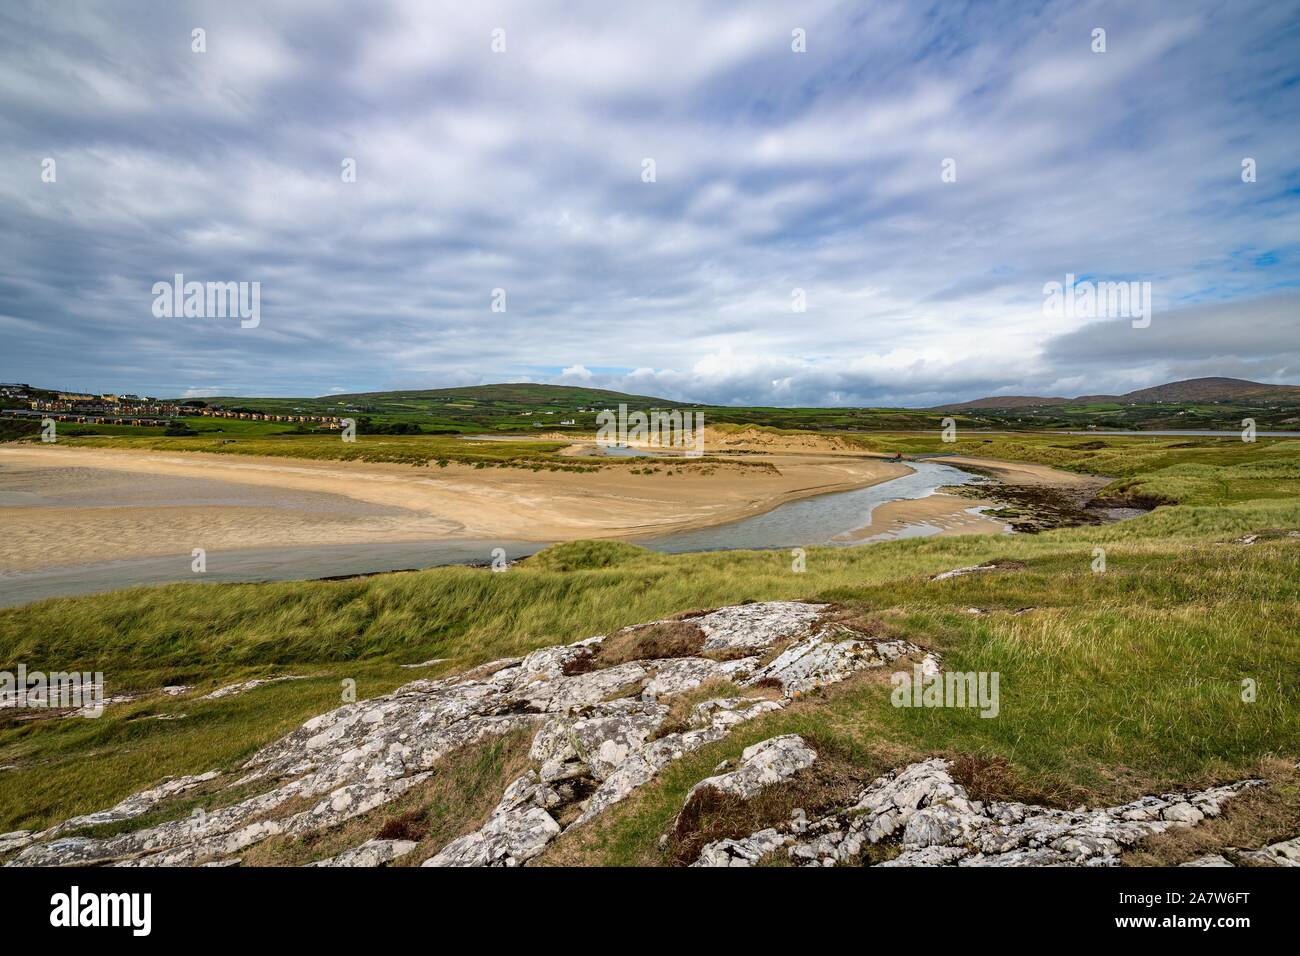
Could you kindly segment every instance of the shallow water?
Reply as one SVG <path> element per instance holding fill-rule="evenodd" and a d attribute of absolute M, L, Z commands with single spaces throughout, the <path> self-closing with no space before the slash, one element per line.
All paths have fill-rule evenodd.
<path fill-rule="evenodd" d="M 406 509 L 360 501 L 342 495 L 240 483 L 223 480 L 161 474 L 139 474 L 99 468 L 77 466 L 31 469 L 0 462 L 0 507 L 33 508 L 178 507 L 227 506 L 275 508 L 338 516 L 362 517 L 410 514 Z"/>
<path fill-rule="evenodd" d="M 443 541 L 423 542 L 383 542 L 302 547 L 208 550 L 204 574 L 191 571 L 191 552 L 0 574 L 0 607 L 14 606 L 45 598 L 79 595 L 143 585 L 171 583 L 231 583 L 313 579 L 425 568 L 443 565 L 491 563 L 494 548 L 505 548 L 507 559 L 518 559 L 546 547 L 543 542 Z"/>
<path fill-rule="evenodd" d="M 717 526 L 659 536 L 631 539 L 635 543 L 657 550 L 674 553 L 690 551 L 780 548 L 811 545 L 851 545 L 864 543 L 848 536 L 871 523 L 871 512 L 879 505 L 891 501 L 922 498 L 934 493 L 939 486 L 968 484 L 980 481 L 978 477 L 950 466 L 924 461 L 907 463 L 914 473 L 865 488 L 826 494 L 785 503 L 766 513 Z M 931 534 L 939 532 L 938 528 L 929 526 Z M 907 536 L 919 536 L 922 532 L 918 530 Z"/>

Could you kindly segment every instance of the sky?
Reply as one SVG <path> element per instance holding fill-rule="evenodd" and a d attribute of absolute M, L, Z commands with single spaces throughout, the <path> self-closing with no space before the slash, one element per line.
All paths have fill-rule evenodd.
<path fill-rule="evenodd" d="M 5 0 L 0 22 L 0 379 L 50 387 L 188 397 L 306 395 L 528 381 L 592 386 L 716 404 L 925 406 L 991 394 L 1071 395 L 1121 391 L 1208 374 L 1300 385 L 1300 1 L 1010 2 L 511 2 L 59 2 Z M 225 316 L 158 316 L 156 282 L 258 282 L 257 324 Z M 1131 282 L 1145 318 L 1119 308 L 1045 308 L 1051 283 Z"/>

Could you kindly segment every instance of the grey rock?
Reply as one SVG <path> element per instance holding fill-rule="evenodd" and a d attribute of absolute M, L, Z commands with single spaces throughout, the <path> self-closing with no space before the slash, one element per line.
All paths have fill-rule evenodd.
<path fill-rule="evenodd" d="M 829 605 L 776 601 L 723 608 L 691 620 L 707 636 L 702 650 L 708 651 L 762 649 L 805 634 Z"/>
<path fill-rule="evenodd" d="M 373 839 L 325 860 L 314 862 L 307 865 L 313 867 L 376 867 L 386 864 L 399 857 L 408 854 L 418 845 L 416 841 Z"/>
<path fill-rule="evenodd" d="M 1161 818 L 1168 821 L 1189 824 L 1195 824 L 1204 818 L 1204 814 L 1189 803 L 1179 803 L 1166 807 L 1161 811 Z"/>
<path fill-rule="evenodd" d="M 0 834 L 0 854 L 6 853 L 21 849 L 31 843 L 35 838 L 33 831 L 25 830 L 19 830 Z"/>
<path fill-rule="evenodd" d="M 222 687 L 198 698 L 202 700 L 215 700 L 244 693 L 258 687 L 282 682 L 306 679 L 306 675 L 287 675 L 279 677 L 251 680 Z"/>
<path fill-rule="evenodd" d="M 939 581 L 946 580 L 975 573 L 993 571 L 997 569 L 995 565 L 987 564 L 988 565 L 971 566 L 963 567 L 932 575 L 930 581 Z"/>
<path fill-rule="evenodd" d="M 695 793 L 709 787 L 744 799 L 751 799 L 765 788 L 789 779 L 800 770 L 812 766 L 816 759 L 816 753 L 799 735 L 783 735 L 752 745 L 743 751 L 739 768 L 733 771 L 704 779 L 693 786 L 686 797 L 688 801 Z"/>
<path fill-rule="evenodd" d="M 876 865 L 883 867 L 926 866 L 945 866 L 954 864 L 970 855 L 970 851 L 962 847 L 938 846 L 937 845 L 908 850 L 892 859 Z"/>
<path fill-rule="evenodd" d="M 520 681 L 512 690 L 512 695 L 521 699 L 529 706 L 539 711 L 556 713 L 602 702 L 633 685 L 637 685 L 651 674 L 646 662 L 634 661 L 569 677 L 560 676 Z"/>
<path fill-rule="evenodd" d="M 169 798 L 192 789 L 219 776 L 219 771 L 213 770 L 202 774 L 172 778 L 155 787 L 140 792 L 128 797 L 109 809 L 71 818 L 48 830 L 43 836 L 52 837 L 79 828 L 130 819 L 150 811 L 158 804 Z"/>
<path fill-rule="evenodd" d="M 642 747 L 667 716 L 669 710 L 665 705 L 635 701 L 616 701 L 594 706 L 587 716 L 572 717 L 562 716 L 548 721 L 535 737 L 530 753 L 532 758 L 541 762 L 543 779 L 564 779 L 588 774 L 602 781 L 631 755 Z"/>
<path fill-rule="evenodd" d="M 690 720 L 692 726 L 726 729 L 764 714 L 780 710 L 785 706 L 782 702 L 770 700 L 756 700 L 752 698 L 734 697 L 710 700 L 699 703 L 693 708 Z"/>
<path fill-rule="evenodd" d="M 707 658 L 687 657 L 646 662 L 654 671 L 654 675 L 644 685 L 641 696 L 647 700 L 656 700 L 659 696 L 680 694 L 694 689 L 711 680 L 730 681 L 747 677 L 759 663 L 759 658 L 753 657 L 724 662 L 717 662 Z"/>
<path fill-rule="evenodd" d="M 756 672 L 746 683 L 753 684 L 773 679 L 779 682 L 786 697 L 801 694 L 821 686 L 838 682 L 859 670 L 883 666 L 907 654 L 920 652 L 920 648 L 905 641 L 882 641 L 852 637 L 856 632 L 840 627 L 831 627 L 819 631 L 812 636 L 789 647 L 770 663 Z"/>
<path fill-rule="evenodd" d="M 480 830 L 455 840 L 433 857 L 421 864 L 427 867 L 470 866 L 519 866 L 539 854 L 552 839 L 560 833 L 560 826 L 547 811 L 537 807 L 494 814 Z"/>
<path fill-rule="evenodd" d="M 1300 836 L 1292 839 L 1272 844 L 1259 850 L 1241 852 L 1241 856 L 1256 864 L 1289 867 L 1300 867 Z"/>
<path fill-rule="evenodd" d="M 791 838 L 770 828 L 755 833 L 741 840 L 732 840 L 728 839 L 707 844 L 702 850 L 699 859 L 691 866 L 700 867 L 745 867 L 752 866 L 764 857 L 781 849 L 789 843 Z"/>
<path fill-rule="evenodd" d="M 645 746 L 639 753 L 631 755 L 610 774 L 587 800 L 580 815 L 570 827 L 575 827 L 585 824 L 615 804 L 627 798 L 631 793 L 654 777 L 662 767 L 709 743 L 722 739 L 728 731 L 724 728 L 708 727 L 669 734 Z"/>
<path fill-rule="evenodd" d="M 877 779 L 862 791 L 855 804 L 812 823 L 798 818 L 776 830 L 788 839 L 786 846 L 790 858 L 799 865 L 824 865 L 854 861 L 866 845 L 895 840 L 902 851 L 888 866 L 1118 866 L 1120 854 L 1147 837 L 1175 827 L 1191 826 L 1220 812 L 1223 802 L 1263 781 L 1249 780 L 1191 793 L 1175 793 L 1144 797 L 1129 804 L 1113 808 L 1062 810 L 1015 803 L 970 801 L 965 789 L 951 779 L 946 760 L 930 759 Z"/>

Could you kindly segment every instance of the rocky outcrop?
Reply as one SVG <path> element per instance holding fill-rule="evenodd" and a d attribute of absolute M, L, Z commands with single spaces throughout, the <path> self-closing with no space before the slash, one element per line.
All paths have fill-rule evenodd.
<path fill-rule="evenodd" d="M 861 792 L 856 804 L 811 823 L 798 813 L 788 824 L 763 830 L 741 840 L 718 841 L 704 847 L 696 866 L 747 865 L 770 853 L 785 852 L 796 865 L 858 864 L 868 845 L 887 843 L 899 852 L 881 866 L 1104 866 L 1117 864 L 1120 853 L 1152 835 L 1218 815 L 1223 802 L 1263 781 L 1251 780 L 1195 792 L 1146 797 L 1112 808 L 1064 810 L 1009 802 L 971 800 L 964 787 L 952 780 L 946 760 L 930 759 L 878 779 Z"/>
<path fill-rule="evenodd" d="M 765 788 L 789 779 L 799 771 L 811 766 L 816 759 L 816 753 L 799 735 L 785 735 L 772 738 L 746 748 L 742 753 L 740 765 L 736 770 L 707 778 L 694 785 L 687 795 L 687 800 L 704 788 L 710 788 L 748 800 L 754 797 Z"/>
<path fill-rule="evenodd" d="M 730 650 L 763 650 L 780 642 L 799 637 L 811 629 L 828 606 L 795 602 L 768 602 L 723 608 L 691 620 L 705 635 L 703 650 L 707 652 Z"/>
<path fill-rule="evenodd" d="M 45 836 L 53 836 L 81 828 L 129 819 L 146 813 L 162 802 L 176 795 L 193 789 L 219 776 L 219 772 L 214 770 L 202 774 L 173 778 L 159 785 L 128 797 L 113 807 L 106 810 L 71 818 L 47 831 Z"/>
<path fill-rule="evenodd" d="M 272 678 L 255 679 L 222 687 L 198 698 L 200 700 L 216 700 L 243 693 L 261 686 L 290 681 L 306 679 L 305 675 L 286 675 Z M 184 690 L 189 688 L 172 688 L 172 690 Z"/>
<path fill-rule="evenodd" d="M 23 848 L 34 841 L 36 835 L 27 829 L 0 834 L 0 854 L 11 852 Z"/>
<path fill-rule="evenodd" d="M 1249 851 L 1242 851 L 1240 855 L 1256 864 L 1292 867 L 1300 867 L 1300 836 L 1289 840 L 1272 844 L 1259 850 Z"/>
<path fill-rule="evenodd" d="M 975 573 L 987 572 L 997 570 L 997 565 L 991 564 L 971 566 L 958 568 L 932 575 L 929 580 L 934 581 L 941 581 L 950 579 Z"/>
<path fill-rule="evenodd" d="M 1258 541 L 1270 541 L 1285 538 L 1293 538 L 1300 537 L 1300 530 L 1290 529 L 1265 529 L 1265 530 L 1249 534 L 1233 539 L 1230 543 L 1245 545 L 1252 545 Z"/>
<path fill-rule="evenodd" d="M 861 669 L 881 667 L 917 650 L 917 646 L 901 640 L 865 639 L 844 625 L 834 625 L 823 629 L 786 649 L 770 663 L 753 674 L 747 684 L 777 683 L 787 696 L 799 695 L 824 685 L 838 682 Z"/>
<path fill-rule="evenodd" d="M 429 866 L 521 865 L 537 857 L 561 832 L 585 825 L 644 785 L 675 760 L 726 737 L 735 726 L 784 708 L 795 697 L 907 656 L 932 675 L 940 662 L 909 642 L 874 637 L 840 623 L 823 623 L 824 605 L 773 602 L 724 608 L 689 619 L 705 636 L 697 656 L 635 660 L 599 667 L 600 636 L 486 664 L 459 675 L 413 681 L 384 696 L 343 706 L 313 718 L 255 753 L 235 774 L 208 773 L 166 780 L 103 811 L 71 818 L 44 831 L 0 834 L 0 850 L 9 865 L 233 865 L 245 849 L 273 836 L 298 837 L 324 830 L 385 806 L 431 778 L 446 755 L 477 742 L 517 732 L 530 732 L 533 768 L 509 785 L 485 822 L 423 862 Z M 1122 852 L 1151 835 L 1217 816 L 1224 801 L 1261 781 L 1247 781 L 1200 791 L 1145 797 L 1119 807 L 1065 810 L 1009 802 L 973 800 L 940 759 L 911 765 L 871 782 L 851 805 L 812 821 L 796 810 L 791 819 L 739 839 L 717 841 L 703 848 L 696 866 L 751 865 L 776 852 L 798 865 L 836 865 L 893 855 L 884 866 L 1114 865 Z M 746 799 L 812 765 L 816 755 L 802 738 L 788 734 L 745 749 L 738 766 L 699 783 Z M 229 805 L 103 838 L 72 835 L 74 830 L 141 817 L 201 787 L 220 795 L 239 787 Z M 413 841 L 374 839 L 313 866 L 380 866 L 416 852 Z M 1300 865 L 1299 838 L 1256 850 L 1225 850 L 1194 865 Z M 687 709 L 675 699 L 716 682 L 751 688 L 741 695 L 706 697 Z M 217 700 L 267 681 L 225 687 L 206 696 Z"/>
<path fill-rule="evenodd" d="M 1254 850 L 1244 850 L 1230 847 L 1220 853 L 1203 856 L 1183 864 L 1192 867 L 1233 867 L 1238 865 L 1261 866 L 1300 867 L 1300 836 L 1286 841 L 1279 842 Z"/>
<path fill-rule="evenodd" d="M 477 667 L 465 674 L 410 682 L 389 695 L 345 705 L 314 718 L 260 750 L 223 784 L 258 791 L 227 806 L 105 838 L 67 836 L 75 826 L 132 817 L 214 777 L 180 778 L 127 798 L 115 807 L 38 833 L 5 835 L 0 852 L 17 852 L 8 865 L 192 865 L 229 862 L 243 850 L 273 835 L 297 836 L 328 828 L 385 805 L 429 778 L 447 753 L 478 741 L 522 730 L 534 731 L 531 755 L 538 766 L 510 786 L 483 826 L 442 849 L 427 865 L 516 865 L 535 857 L 564 827 L 580 826 L 623 799 L 672 761 L 726 736 L 733 726 L 782 708 L 792 695 L 921 649 L 900 641 L 881 641 L 843 627 L 818 625 L 825 606 L 784 601 L 727 607 L 691 619 L 705 635 L 704 652 L 732 660 L 696 656 L 635 660 L 592 670 L 592 650 L 605 639 L 600 636 Z M 721 697 L 696 703 L 685 722 L 666 727 L 672 698 L 712 682 L 776 684 L 782 698 Z M 366 844 L 333 859 L 332 865 L 378 865 L 393 847 Z M 802 649 L 760 669 L 762 657 L 793 641 Z M 268 681 L 249 681 L 206 694 L 217 700 Z"/>
<path fill-rule="evenodd" d="M 312 867 L 375 867 L 384 865 L 411 852 L 418 845 L 416 841 L 406 840 L 371 839 L 359 846 L 345 851 L 328 859 L 307 864 Z"/>
<path fill-rule="evenodd" d="M 783 848 L 789 843 L 789 836 L 773 828 L 769 828 L 757 832 L 742 840 L 727 839 L 708 844 L 704 847 L 698 860 L 693 866 L 702 867 L 745 867 L 756 865 L 762 858 Z"/>

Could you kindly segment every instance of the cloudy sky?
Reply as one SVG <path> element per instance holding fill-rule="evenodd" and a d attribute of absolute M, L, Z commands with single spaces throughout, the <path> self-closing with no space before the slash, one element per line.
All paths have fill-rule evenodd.
<path fill-rule="evenodd" d="M 1300 2 L 852 2 L 368 2 L 313 0 L 88 3 L 5 0 L 0 26 L 0 378 L 50 386 L 185 395 L 290 395 L 519 381 L 589 384 L 696 401 L 755 404 L 928 404 L 992 393 L 1076 394 L 1127 389 L 1212 373 L 1300 384 Z M 189 281 L 260 282 L 260 325 L 244 329 L 236 318 L 156 318 L 152 286 L 179 273 Z M 1077 280 L 1151 282 L 1152 321 L 1044 310 L 1044 284 Z M 505 312 L 492 311 L 493 289 L 505 290 Z"/>

